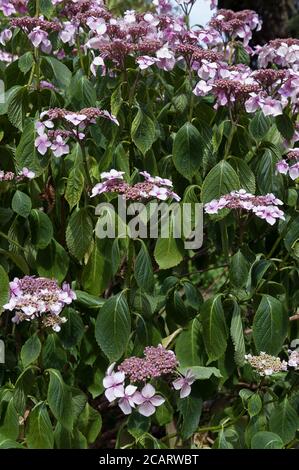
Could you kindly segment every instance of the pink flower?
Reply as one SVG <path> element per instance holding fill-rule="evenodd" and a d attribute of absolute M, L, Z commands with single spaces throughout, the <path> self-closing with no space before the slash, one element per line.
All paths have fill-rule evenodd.
<path fill-rule="evenodd" d="M 32 171 L 25 167 L 21 170 L 20 175 L 28 178 L 29 179 L 33 179 L 35 176 L 35 172 Z"/>
<path fill-rule="evenodd" d="M 114 362 L 108 369 L 105 377 L 103 380 L 103 385 L 105 389 L 105 395 L 109 402 L 111 402 L 118 398 L 124 397 L 124 386 L 125 374 L 122 372 L 115 372 L 113 371 L 115 364 Z"/>
<path fill-rule="evenodd" d="M 173 386 L 176 390 L 180 390 L 180 398 L 184 398 L 190 395 L 191 391 L 191 386 L 194 382 L 196 379 L 191 370 L 189 369 L 188 369 L 185 376 L 177 379 L 173 382 Z"/>
<path fill-rule="evenodd" d="M 61 156 L 69 153 L 69 146 L 68 146 L 60 135 L 58 135 L 51 146 L 51 150 L 52 150 L 55 157 L 61 157 Z"/>
<path fill-rule="evenodd" d="M 137 387 L 132 385 L 127 385 L 123 392 L 123 393 L 118 402 L 119 407 L 120 407 L 124 414 L 128 415 L 132 412 L 132 408 L 135 408 L 135 399 L 136 395 Z"/>
<path fill-rule="evenodd" d="M 104 183 L 98 183 L 92 188 L 91 197 L 94 197 L 100 194 L 101 194 L 107 190 L 107 185 Z"/>
<path fill-rule="evenodd" d="M 8 41 L 9 42 L 12 37 L 12 31 L 9 29 L 5 29 L 1 32 L 0 37 L 0 42 L 4 47 Z"/>
<path fill-rule="evenodd" d="M 118 171 L 114 169 L 111 169 L 110 172 L 105 172 L 101 173 L 101 179 L 108 180 L 113 180 L 115 179 L 120 180 L 118 179 L 123 180 L 123 175 L 125 172 Z"/>
<path fill-rule="evenodd" d="M 62 286 L 62 291 L 59 298 L 61 300 L 66 304 L 71 304 L 73 300 L 76 300 L 77 298 L 76 293 L 73 291 L 68 283 L 64 282 Z"/>
<path fill-rule="evenodd" d="M 134 402 L 138 405 L 138 412 L 144 416 L 148 417 L 154 414 L 156 408 L 164 403 L 165 399 L 159 395 L 155 395 L 156 391 L 154 387 L 150 384 L 146 384 L 141 391 L 142 392 L 137 392 L 134 398 Z"/>
<path fill-rule="evenodd" d="M 105 64 L 103 58 L 98 56 L 94 58 L 90 66 L 90 69 L 93 75 L 96 76 L 97 72 L 97 67 L 102 66 L 104 70 L 103 71 L 104 74 L 105 68 Z"/>
<path fill-rule="evenodd" d="M 283 159 L 278 162 L 277 161 L 276 168 L 277 172 L 281 174 L 287 174 L 289 170 L 289 166 L 286 160 Z"/>
<path fill-rule="evenodd" d="M 292 180 L 296 180 L 299 176 L 299 162 L 293 165 L 289 168 L 289 174 Z"/>
<path fill-rule="evenodd" d="M 167 200 L 169 196 L 169 190 L 166 188 L 161 187 L 154 185 L 152 189 L 149 191 L 149 195 L 154 197 L 160 200 Z"/>
<path fill-rule="evenodd" d="M 154 64 L 159 61 L 159 59 L 145 55 L 137 58 L 136 61 L 138 63 L 139 67 L 141 70 L 145 70 L 146 69 Z"/>
<path fill-rule="evenodd" d="M 282 107 L 282 105 L 280 101 L 270 98 L 272 97 L 268 97 L 261 101 L 260 106 L 265 116 L 275 116 L 283 114 Z"/>
<path fill-rule="evenodd" d="M 213 88 L 212 86 L 207 84 L 204 80 L 200 80 L 195 87 L 193 91 L 193 93 L 197 96 L 204 96 L 208 94 Z"/>
<path fill-rule="evenodd" d="M 65 115 L 65 119 L 70 122 L 75 126 L 77 126 L 81 124 L 81 123 L 87 119 L 87 116 L 83 114 L 79 114 L 73 113 L 71 114 L 69 114 Z"/>
<path fill-rule="evenodd" d="M 40 29 L 40 27 L 36 27 L 29 33 L 28 37 L 32 43 L 36 48 L 40 46 L 43 42 L 47 40 L 48 36 L 48 33 Z"/>
<path fill-rule="evenodd" d="M 35 140 L 35 146 L 36 146 L 39 153 L 43 155 L 45 155 L 47 151 L 47 150 L 51 145 L 51 143 L 48 138 L 47 134 L 40 134 Z"/>

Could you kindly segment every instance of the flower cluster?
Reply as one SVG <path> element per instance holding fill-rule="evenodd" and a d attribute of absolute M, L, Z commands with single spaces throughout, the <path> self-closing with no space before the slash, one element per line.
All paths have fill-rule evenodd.
<path fill-rule="evenodd" d="M 14 311 L 15 315 L 11 320 L 17 324 L 23 321 L 31 321 L 37 318 L 41 318 L 42 324 L 47 327 L 50 326 L 54 331 L 59 332 L 61 328 L 61 324 L 65 322 L 67 318 L 59 316 L 65 306 L 72 303 L 76 298 L 75 292 L 71 290 L 69 284 L 64 283 L 61 289 L 56 280 L 40 277 L 30 276 L 26 276 L 21 279 L 15 278 L 10 284 L 10 298 L 8 303 L 3 306 L 4 310 Z"/>
<path fill-rule="evenodd" d="M 50 53 L 52 49 L 52 44 L 49 38 L 49 32 L 56 32 L 60 30 L 60 25 L 58 22 L 45 20 L 41 17 L 39 18 L 26 16 L 28 17 L 17 18 L 13 18 L 10 23 L 12 28 L 20 28 L 27 34 L 29 39 L 35 48 L 39 48 L 40 47 L 42 51 L 46 53 Z"/>
<path fill-rule="evenodd" d="M 91 197 L 94 197 L 100 194 L 114 192 L 119 194 L 126 199 L 136 201 L 143 200 L 147 200 L 155 198 L 164 201 L 170 198 L 180 202 L 180 197 L 172 191 L 173 183 L 168 179 L 156 176 L 156 177 L 151 176 L 148 172 L 144 171 L 139 173 L 145 178 L 145 181 L 130 185 L 124 181 L 123 172 L 113 169 L 109 172 L 105 172 L 101 174 L 102 181 L 98 183 L 92 188 Z"/>
<path fill-rule="evenodd" d="M 289 350 L 288 353 L 289 353 L 288 364 L 289 367 L 295 368 L 295 370 L 299 370 L 299 351 L 297 350 Z"/>
<path fill-rule="evenodd" d="M 28 180 L 35 178 L 35 172 L 32 171 L 25 167 L 17 174 L 13 173 L 15 172 L 8 171 L 6 172 L 2 170 L 0 170 L 0 182 L 6 182 L 10 181 L 19 182 L 25 179 L 30 179 Z"/>
<path fill-rule="evenodd" d="M 235 191 L 223 196 L 218 200 L 213 200 L 206 204 L 204 207 L 205 212 L 209 214 L 217 214 L 220 210 L 225 208 L 230 209 L 239 209 L 253 212 L 258 217 L 267 221 L 270 225 L 274 225 L 277 219 L 285 220 L 284 213 L 277 206 L 281 205 L 284 203 L 271 193 L 261 196 L 256 196 L 248 192 L 244 189 L 241 190 Z"/>
<path fill-rule="evenodd" d="M 78 141 L 83 140 L 86 136 L 86 131 L 89 125 L 96 123 L 97 118 L 103 117 L 110 120 L 118 125 L 117 119 L 107 111 L 96 108 L 85 108 L 77 112 L 70 111 L 62 108 L 52 108 L 47 111 L 41 112 L 40 119 L 36 124 L 36 130 L 38 135 L 35 141 L 35 145 L 40 154 L 45 155 L 49 148 L 52 150 L 55 157 L 61 157 L 61 156 L 69 153 L 69 146 L 67 143 L 68 138 L 72 137 Z M 57 122 L 61 123 L 62 127 L 54 129 Z"/>
<path fill-rule="evenodd" d="M 246 361 L 262 376 L 269 376 L 273 374 L 278 372 L 287 370 L 287 362 L 282 360 L 278 357 L 273 356 L 269 355 L 262 351 L 259 356 L 252 356 L 251 354 L 245 355 Z"/>
<path fill-rule="evenodd" d="M 290 149 L 285 158 L 279 161 L 276 165 L 277 172 L 285 175 L 288 174 L 292 180 L 296 180 L 299 176 L 299 149 L 295 148 L 296 149 Z"/>
<path fill-rule="evenodd" d="M 119 406 L 124 414 L 130 414 L 135 407 L 139 413 L 147 417 L 154 414 L 157 407 L 163 404 L 166 400 L 161 396 L 156 394 L 156 390 L 151 383 L 144 383 L 148 380 L 152 380 L 166 376 L 172 376 L 174 373 L 180 376 L 172 383 L 174 390 L 180 390 L 180 398 L 186 398 L 191 392 L 191 385 L 196 379 L 189 369 L 185 375 L 180 374 L 176 371 L 178 364 L 175 354 L 159 345 L 158 347 L 146 347 L 144 351 L 144 358 L 131 357 L 126 359 L 118 366 L 118 370 L 114 372 L 115 362 L 108 368 L 103 383 L 105 390 L 105 395 L 109 402 L 117 401 Z M 137 389 L 140 384 L 140 390 Z"/>
<path fill-rule="evenodd" d="M 219 32 L 224 42 L 228 42 L 240 38 L 243 40 L 245 45 L 247 46 L 252 37 L 253 30 L 260 31 L 262 24 L 256 12 L 249 10 L 244 10 L 237 12 L 230 10 L 219 9 L 209 23 L 209 26 Z"/>
<path fill-rule="evenodd" d="M 262 47 L 257 47 L 256 53 L 258 56 L 258 63 L 260 67 L 264 68 L 273 63 L 281 67 L 290 68 L 294 70 L 294 71 L 298 71 L 299 65 L 299 39 L 287 38 L 285 39 L 276 39 L 271 41 L 267 44 Z"/>

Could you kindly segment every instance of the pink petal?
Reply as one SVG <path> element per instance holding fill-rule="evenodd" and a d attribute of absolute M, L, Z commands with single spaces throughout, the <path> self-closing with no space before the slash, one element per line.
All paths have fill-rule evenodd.
<path fill-rule="evenodd" d="M 155 406 L 154 406 L 149 402 L 147 401 L 139 406 L 138 409 L 139 413 L 144 416 L 148 417 L 154 414 L 155 412 Z"/>
<path fill-rule="evenodd" d="M 165 401 L 166 400 L 162 397 L 158 395 L 156 395 L 150 399 L 151 404 L 157 407 L 158 406 L 162 405 Z"/>
<path fill-rule="evenodd" d="M 125 415 L 131 414 L 132 410 L 132 407 L 130 405 L 128 400 L 124 398 L 123 398 L 119 400 L 118 404 L 120 408 Z"/>
<path fill-rule="evenodd" d="M 185 383 L 180 392 L 180 398 L 184 398 L 190 395 L 191 391 L 191 386 L 189 384 Z"/>
<path fill-rule="evenodd" d="M 146 384 L 143 388 L 141 394 L 142 392 L 143 397 L 148 398 L 150 398 L 154 396 L 156 391 L 155 392 L 155 388 L 150 384 Z"/>

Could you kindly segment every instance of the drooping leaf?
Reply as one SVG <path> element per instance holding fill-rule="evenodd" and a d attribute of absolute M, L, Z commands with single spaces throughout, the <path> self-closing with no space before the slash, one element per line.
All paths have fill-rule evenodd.
<path fill-rule="evenodd" d="M 131 322 L 129 309 L 124 292 L 121 292 L 107 300 L 102 308 L 101 308 L 96 321 L 95 330 L 95 335 L 97 342 L 105 354 L 111 362 L 118 360 L 123 354 L 127 345 L 131 329 Z"/>

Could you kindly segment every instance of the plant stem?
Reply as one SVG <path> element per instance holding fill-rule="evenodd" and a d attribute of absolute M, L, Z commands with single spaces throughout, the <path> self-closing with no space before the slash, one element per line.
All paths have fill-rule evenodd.
<path fill-rule="evenodd" d="M 83 161 L 86 177 L 88 184 L 88 185 L 91 189 L 92 186 L 92 183 L 89 171 L 87 157 L 86 151 L 84 146 L 80 141 L 79 143 L 82 153 Z"/>
<path fill-rule="evenodd" d="M 221 234 L 222 248 L 225 259 L 227 264 L 229 264 L 229 247 L 228 238 L 227 227 L 224 221 L 222 220 L 221 219 L 220 224 Z"/>

